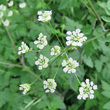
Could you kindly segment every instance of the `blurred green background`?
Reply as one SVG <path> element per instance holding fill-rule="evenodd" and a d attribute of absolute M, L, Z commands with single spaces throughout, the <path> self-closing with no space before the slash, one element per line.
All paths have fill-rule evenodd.
<path fill-rule="evenodd" d="M 86 101 L 77 99 L 78 92 L 79 86 L 78 82 L 73 74 L 64 73 L 61 66 L 59 67 L 57 77 L 56 75 L 57 88 L 55 94 L 45 94 L 43 87 L 42 81 L 38 80 L 35 84 L 33 84 L 30 91 L 26 95 L 22 95 L 22 93 L 19 89 L 19 85 L 23 83 L 32 83 L 36 78 L 43 70 L 41 71 L 38 70 L 37 66 L 35 66 L 35 61 L 40 54 L 36 52 L 29 52 L 25 54 L 22 58 L 28 68 L 17 67 L 9 64 L 14 64 L 21 65 L 15 50 L 13 46 L 3 25 L 0 25 L 0 110 L 110 110 L 110 49 L 110 34 L 109 32 L 105 34 L 106 30 L 110 29 L 110 0 L 91 0 L 91 2 L 94 7 L 95 11 L 92 10 L 89 0 L 14 0 L 14 5 L 10 8 L 13 12 L 13 16 L 9 18 L 10 24 L 8 27 L 8 29 L 12 37 L 17 48 L 20 46 L 23 40 L 31 49 L 37 50 L 36 46 L 32 42 L 37 39 L 40 32 L 47 36 L 48 41 L 49 45 L 53 46 L 56 45 L 60 45 L 57 39 L 48 23 L 38 22 L 37 19 L 37 12 L 39 11 L 52 10 L 52 16 L 51 23 L 60 39 L 65 47 L 66 47 L 65 43 L 66 39 L 66 31 L 72 31 L 78 28 L 82 30 L 86 37 L 87 35 L 88 40 L 97 36 L 102 35 L 96 39 L 88 43 L 85 43 L 82 48 L 77 47 L 78 51 L 74 49 L 69 51 L 68 52 L 68 56 L 78 61 L 80 65 L 77 69 L 76 73 L 78 77 L 81 82 L 88 78 L 96 84 L 98 88 L 95 92 L 95 96 L 94 100 L 88 99 Z M 43 73 L 41 77 L 44 80 L 48 78 L 53 78 L 54 74 L 55 74 L 59 63 L 61 58 L 57 58 Z M 51 60 L 50 52 L 44 52 L 46 51 L 50 51 L 50 47 L 47 46 L 40 52 Z M 26 7 L 21 9 L 18 5 L 23 2 L 26 2 Z M 8 5 L 6 0 L 0 0 L 0 4 Z M 96 12 L 99 18 L 96 16 Z"/>

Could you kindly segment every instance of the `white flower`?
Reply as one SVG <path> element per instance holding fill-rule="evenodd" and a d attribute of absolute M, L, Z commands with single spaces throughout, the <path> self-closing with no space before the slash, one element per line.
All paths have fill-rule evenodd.
<path fill-rule="evenodd" d="M 67 60 L 63 60 L 62 65 L 64 67 L 66 67 L 62 70 L 66 73 L 66 72 L 71 73 L 75 73 L 76 71 L 76 69 L 75 68 L 79 66 L 79 64 L 75 59 L 74 61 L 71 57 Z"/>
<path fill-rule="evenodd" d="M 93 88 L 95 91 L 97 89 L 97 85 L 94 85 Z"/>
<path fill-rule="evenodd" d="M 9 26 L 9 20 L 6 19 L 5 21 L 2 21 L 4 26 L 7 26 L 5 27 Z"/>
<path fill-rule="evenodd" d="M 55 47 L 51 48 L 51 53 L 49 54 L 54 55 L 59 55 L 61 50 L 61 47 L 57 46 L 53 46 Z"/>
<path fill-rule="evenodd" d="M 41 70 L 44 68 L 47 68 L 48 66 L 49 59 L 44 56 L 41 54 L 40 54 L 39 58 L 36 62 L 35 60 L 35 65 L 38 65 L 38 69 Z"/>
<path fill-rule="evenodd" d="M 38 21 L 46 22 L 52 19 L 51 18 L 52 11 L 44 11 L 44 13 L 41 12 L 43 11 L 39 11 L 36 13 L 40 16 L 38 16 Z"/>
<path fill-rule="evenodd" d="M 72 31 L 67 31 L 67 33 L 65 33 L 69 36 L 66 37 L 67 42 L 66 43 L 67 46 L 71 45 L 74 46 L 82 46 L 83 44 L 81 43 L 87 40 L 87 37 L 83 35 L 85 34 L 81 33 L 80 34 L 81 30 L 79 29 L 74 30 L 76 31 L 70 32 Z"/>
<path fill-rule="evenodd" d="M 0 18 L 4 17 L 3 16 L 3 12 L 0 12 Z"/>
<path fill-rule="evenodd" d="M 46 39 L 47 36 L 46 36 L 41 33 L 40 33 L 37 41 L 36 39 L 34 42 L 34 44 L 37 44 L 37 46 L 39 49 L 43 49 L 48 43 Z"/>
<path fill-rule="evenodd" d="M 47 81 L 45 80 L 44 82 L 43 80 L 44 88 L 45 89 L 47 90 L 45 92 L 47 93 L 52 92 L 50 93 L 54 93 L 57 85 L 54 79 L 47 79 Z"/>
<path fill-rule="evenodd" d="M 31 86 L 32 85 L 26 83 L 24 84 L 19 85 L 19 87 L 20 85 L 19 90 L 25 90 L 21 93 L 24 95 L 30 90 Z"/>
<path fill-rule="evenodd" d="M 10 1 L 8 4 L 9 7 L 13 6 L 13 1 Z"/>
<path fill-rule="evenodd" d="M 84 83 L 83 81 L 81 84 L 81 87 L 79 87 L 79 96 L 78 94 L 77 99 L 82 100 L 80 99 L 86 100 L 86 98 L 88 98 L 93 99 L 94 97 L 94 90 L 96 90 L 97 89 L 97 85 L 94 85 L 93 81 L 90 82 L 89 79 L 86 79 Z M 86 82 L 86 83 L 85 84 L 85 82 Z M 94 89 L 94 88 L 95 88 L 96 89 Z"/>
<path fill-rule="evenodd" d="M 22 8 L 26 7 L 26 3 L 24 2 L 25 3 L 21 3 L 20 2 L 19 7 Z"/>
<path fill-rule="evenodd" d="M 12 16 L 13 15 L 13 11 L 10 10 L 8 13 L 8 16 Z"/>
<path fill-rule="evenodd" d="M 21 42 L 21 47 L 18 47 L 18 51 L 19 49 L 18 54 L 19 56 L 21 53 L 25 53 L 29 51 L 29 47 L 23 42 Z"/>

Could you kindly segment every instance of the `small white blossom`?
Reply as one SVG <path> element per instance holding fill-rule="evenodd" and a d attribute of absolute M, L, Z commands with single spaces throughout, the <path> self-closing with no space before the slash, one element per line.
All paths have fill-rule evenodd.
<path fill-rule="evenodd" d="M 53 56 L 54 55 L 59 55 L 61 50 L 61 47 L 57 46 L 53 46 L 55 47 L 51 48 L 51 53 L 49 53 Z"/>
<path fill-rule="evenodd" d="M 19 90 L 25 90 L 21 93 L 24 95 L 30 90 L 31 86 L 32 85 L 26 83 L 24 84 L 19 85 L 19 87 L 20 85 Z"/>
<path fill-rule="evenodd" d="M 76 71 L 76 69 L 75 68 L 79 66 L 79 64 L 75 59 L 74 61 L 71 57 L 67 60 L 63 60 L 62 65 L 64 67 L 66 67 L 62 70 L 66 73 L 66 72 L 71 73 L 75 73 Z"/>
<path fill-rule="evenodd" d="M 44 68 L 47 68 L 48 66 L 49 59 L 44 56 L 41 54 L 40 54 L 39 58 L 36 62 L 35 60 L 35 65 L 38 65 L 38 69 L 41 70 Z"/>
<path fill-rule="evenodd" d="M 13 1 L 10 1 L 8 4 L 9 7 L 13 6 Z"/>
<path fill-rule="evenodd" d="M 43 11 L 39 11 L 36 13 L 40 16 L 38 16 L 38 21 L 46 22 L 52 19 L 51 18 L 52 11 L 44 11 L 44 13 L 41 12 Z"/>
<path fill-rule="evenodd" d="M 7 27 L 8 25 L 9 27 L 9 20 L 7 19 L 4 21 L 2 21 L 3 25 Z"/>
<path fill-rule="evenodd" d="M 24 2 L 25 3 L 20 3 L 19 6 L 21 8 L 25 8 L 26 7 L 26 3 Z"/>
<path fill-rule="evenodd" d="M 39 49 L 43 49 L 48 43 L 46 37 L 48 36 L 46 36 L 41 33 L 40 33 L 37 41 L 36 39 L 34 42 L 34 44 L 37 44 L 37 46 Z"/>
<path fill-rule="evenodd" d="M 93 81 L 90 82 L 89 79 L 86 79 L 84 83 L 83 81 L 81 84 L 81 87 L 79 87 L 79 96 L 78 94 L 77 99 L 82 100 L 80 99 L 86 100 L 88 98 L 93 99 L 94 97 L 94 90 L 96 90 L 97 89 L 97 85 L 94 85 Z M 85 82 L 86 82 L 86 83 L 85 84 Z M 95 89 L 94 88 L 95 86 Z"/>
<path fill-rule="evenodd" d="M 10 10 L 8 13 L 8 16 L 12 16 L 13 15 L 13 11 Z"/>
<path fill-rule="evenodd" d="M 83 44 L 81 43 L 87 40 L 87 37 L 83 35 L 85 34 L 81 33 L 80 34 L 81 30 L 79 29 L 74 30 L 76 31 L 70 32 L 72 31 L 67 31 L 67 33 L 65 33 L 69 36 L 66 37 L 67 42 L 66 43 L 67 46 L 73 45 L 71 46 L 82 46 Z"/>
<path fill-rule="evenodd" d="M 45 89 L 47 90 L 45 92 L 47 93 L 52 92 L 50 93 L 54 93 L 57 85 L 54 79 L 47 79 L 47 81 L 45 80 L 44 82 L 43 80 L 44 88 Z"/>
<path fill-rule="evenodd" d="M 22 52 L 23 54 L 29 51 L 29 47 L 23 42 L 21 42 L 21 47 L 18 47 L 18 54 L 19 56 Z"/>

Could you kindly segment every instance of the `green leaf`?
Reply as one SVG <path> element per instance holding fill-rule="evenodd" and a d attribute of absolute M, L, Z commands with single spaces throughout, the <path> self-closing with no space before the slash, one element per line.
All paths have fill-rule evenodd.
<path fill-rule="evenodd" d="M 105 97 L 110 98 L 110 91 L 103 91 L 102 93 Z"/>
<path fill-rule="evenodd" d="M 110 91 L 110 84 L 106 83 L 108 82 L 102 81 L 100 82 L 102 82 L 102 86 L 103 90 L 108 91 Z"/>
<path fill-rule="evenodd" d="M 95 67 L 98 72 L 101 72 L 102 67 L 103 63 L 99 60 L 96 60 L 95 63 Z"/>
<path fill-rule="evenodd" d="M 35 52 L 29 52 L 25 54 L 25 58 L 26 58 L 28 63 L 32 66 L 34 66 L 35 62 L 35 58 L 36 54 Z"/>
<path fill-rule="evenodd" d="M 58 8 L 58 10 L 64 9 L 67 8 L 71 8 L 71 7 L 76 5 L 77 1 L 78 0 L 72 1 L 74 0 L 61 0 L 60 4 Z"/>
<path fill-rule="evenodd" d="M 0 91 L 0 109 L 8 100 L 8 93 L 4 91 Z"/>
<path fill-rule="evenodd" d="M 88 66 L 92 68 L 93 68 L 93 63 L 91 58 L 86 56 L 85 54 L 83 57 L 83 59 L 84 63 Z"/>
<path fill-rule="evenodd" d="M 105 109 L 110 110 L 110 101 L 106 103 L 103 107 L 103 109 Z"/>
<path fill-rule="evenodd" d="M 104 21 L 109 23 L 110 21 L 110 17 L 105 16 L 101 16 L 101 17 Z"/>

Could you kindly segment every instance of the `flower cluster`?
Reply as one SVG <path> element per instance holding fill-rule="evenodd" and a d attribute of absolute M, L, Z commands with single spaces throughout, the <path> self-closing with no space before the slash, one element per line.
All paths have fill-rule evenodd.
<path fill-rule="evenodd" d="M 50 93 L 54 93 L 57 85 L 54 79 L 47 79 L 47 81 L 45 80 L 44 82 L 43 80 L 44 88 L 45 89 L 47 90 L 45 92 L 47 93 L 52 92 Z"/>
<path fill-rule="evenodd" d="M 37 44 L 37 46 L 39 49 L 43 49 L 48 43 L 46 39 L 47 36 L 46 36 L 41 33 L 40 33 L 37 41 L 36 39 L 34 42 L 34 44 Z"/>
<path fill-rule="evenodd" d="M 12 10 L 8 10 L 5 5 L 1 4 L 0 7 L 0 20 L 3 24 L 5 26 L 9 26 L 9 20 L 6 18 L 9 17 L 13 15 L 13 11 Z M 13 5 L 13 1 L 10 1 L 8 4 L 9 8 L 10 7 Z"/>
<path fill-rule="evenodd" d="M 87 37 L 83 35 L 85 34 L 81 33 L 80 34 L 81 30 L 79 29 L 74 30 L 76 31 L 70 32 L 72 31 L 67 31 L 67 35 L 69 35 L 65 38 L 67 39 L 66 45 L 69 46 L 69 45 L 76 46 L 82 46 L 83 44 L 81 43 L 87 40 Z"/>
<path fill-rule="evenodd" d="M 24 95 L 30 90 L 31 86 L 32 85 L 26 83 L 24 84 L 19 85 L 19 87 L 20 85 L 19 90 L 25 90 L 21 93 Z"/>
<path fill-rule="evenodd" d="M 21 42 L 21 47 L 18 47 L 18 51 L 19 49 L 18 54 L 19 56 L 21 53 L 25 53 L 29 51 L 29 47 L 23 42 Z"/>
<path fill-rule="evenodd" d="M 53 46 L 55 47 L 51 48 L 51 53 L 49 53 L 53 56 L 54 55 L 59 55 L 61 50 L 61 47 L 57 46 Z"/>
<path fill-rule="evenodd" d="M 20 3 L 19 6 L 21 8 L 25 8 L 26 7 L 26 3 L 24 2 L 22 3 Z"/>
<path fill-rule="evenodd" d="M 35 60 L 35 65 L 39 65 L 38 68 L 40 70 L 44 69 L 42 68 L 47 68 L 48 66 L 49 59 L 44 56 L 41 54 L 40 54 L 39 58 L 36 62 Z"/>
<path fill-rule="evenodd" d="M 88 98 L 93 99 L 94 97 L 94 90 L 98 89 L 97 88 L 97 85 L 94 85 L 93 81 L 90 82 L 89 79 L 86 79 L 84 83 L 83 81 L 81 84 L 81 87 L 79 89 L 80 94 L 77 96 L 77 99 L 82 100 L 80 99 L 86 100 L 86 98 Z"/>
<path fill-rule="evenodd" d="M 71 57 L 66 61 L 67 60 L 63 60 L 62 65 L 64 67 L 66 67 L 62 70 L 66 73 L 66 72 L 71 73 L 75 73 L 76 71 L 76 69 L 75 68 L 79 66 L 79 64 L 75 59 L 74 61 Z"/>
<path fill-rule="evenodd" d="M 42 11 L 38 11 L 37 13 L 39 16 L 38 17 L 38 21 L 46 22 L 52 19 L 51 18 L 52 11 L 44 11 L 44 14 Z"/>

